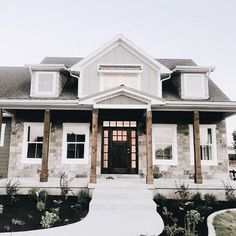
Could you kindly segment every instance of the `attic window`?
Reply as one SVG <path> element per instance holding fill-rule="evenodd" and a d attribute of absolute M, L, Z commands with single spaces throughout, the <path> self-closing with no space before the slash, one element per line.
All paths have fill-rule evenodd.
<path fill-rule="evenodd" d="M 141 85 L 141 78 L 140 74 L 142 71 L 142 65 L 136 64 L 99 64 L 98 67 L 98 71 L 100 75 L 100 91 L 106 90 L 115 87 L 122 85 L 123 85 L 136 89 L 140 89 Z"/>
<path fill-rule="evenodd" d="M 204 74 L 183 74 L 182 81 L 182 99 L 208 99 L 209 95 L 208 88 L 208 81 Z"/>
<path fill-rule="evenodd" d="M 55 94 L 56 76 L 56 72 L 36 72 L 36 82 L 35 93 L 38 95 L 53 95 Z"/>

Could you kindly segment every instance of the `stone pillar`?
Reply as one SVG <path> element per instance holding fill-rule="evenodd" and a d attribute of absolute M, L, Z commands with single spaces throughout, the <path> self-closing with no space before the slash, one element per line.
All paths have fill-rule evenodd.
<path fill-rule="evenodd" d="M 154 181 L 153 176 L 153 168 L 152 151 L 152 111 L 147 111 L 146 116 L 146 164 L 147 168 L 146 183 L 149 184 L 153 184 Z"/>
<path fill-rule="evenodd" d="M 201 165 L 201 155 L 200 138 L 200 125 L 199 113 L 198 111 L 194 111 L 193 114 L 193 127 L 194 145 L 194 168 L 195 172 L 194 177 L 194 182 L 198 184 L 201 184 L 202 182 Z"/>
<path fill-rule="evenodd" d="M 50 110 L 46 109 L 44 115 L 44 130 L 43 139 L 42 156 L 41 170 L 40 177 L 40 182 L 47 182 L 48 180 L 48 160 L 49 148 L 49 144 L 50 126 Z"/>
<path fill-rule="evenodd" d="M 97 179 L 96 178 L 96 171 L 97 153 L 97 143 L 98 125 L 98 111 L 97 109 L 93 109 L 92 112 L 92 146 L 91 161 L 90 178 L 90 183 L 96 183 Z"/>

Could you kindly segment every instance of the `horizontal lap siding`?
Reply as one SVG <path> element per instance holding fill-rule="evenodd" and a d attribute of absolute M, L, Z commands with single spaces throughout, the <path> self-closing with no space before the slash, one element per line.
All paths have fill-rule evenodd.
<path fill-rule="evenodd" d="M 5 133 L 4 140 L 4 146 L 0 146 L 0 177 L 4 177 L 3 178 L 7 177 L 8 168 L 9 156 L 10 141 L 11 125 L 11 119 L 8 118 L 3 120 L 3 123 L 6 123 Z"/>

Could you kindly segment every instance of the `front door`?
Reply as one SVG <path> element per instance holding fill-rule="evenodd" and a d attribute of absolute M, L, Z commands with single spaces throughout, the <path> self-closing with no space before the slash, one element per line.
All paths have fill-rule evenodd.
<path fill-rule="evenodd" d="M 102 173 L 119 174 L 137 174 L 137 134 L 136 127 L 103 127 L 103 139 L 102 162 Z"/>

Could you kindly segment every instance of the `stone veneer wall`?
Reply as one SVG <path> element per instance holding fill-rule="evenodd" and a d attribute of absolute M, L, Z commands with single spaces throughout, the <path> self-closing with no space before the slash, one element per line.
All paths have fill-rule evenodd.
<path fill-rule="evenodd" d="M 177 124 L 177 136 L 178 166 L 159 165 L 161 166 L 154 165 L 154 176 L 158 178 L 183 179 L 194 179 L 194 166 L 190 164 L 190 147 L 189 132 L 189 128 L 187 124 Z M 202 173 L 203 179 L 220 179 L 224 180 L 228 178 L 228 165 L 227 144 L 226 129 L 225 120 L 220 122 L 216 123 L 216 132 L 217 154 L 217 159 L 218 165 L 212 166 L 207 166 L 202 165 Z"/>
<path fill-rule="evenodd" d="M 187 179 L 193 179 L 194 175 L 194 167 L 190 163 L 190 154 L 189 131 L 188 124 L 177 124 L 178 162 L 178 166 L 167 166 L 169 165 L 160 166 L 154 165 L 154 176 L 160 178 Z M 90 146 L 88 164 L 61 164 L 62 152 L 62 124 L 52 124 L 51 129 L 50 138 L 49 161 L 49 177 L 59 177 L 65 171 L 74 177 L 89 177 L 90 169 L 90 158 L 91 148 Z M 22 163 L 23 131 L 23 122 L 14 118 L 13 118 L 12 123 L 11 142 L 9 162 L 8 175 L 9 178 L 30 177 L 39 178 L 39 171 L 42 165 L 38 164 L 26 164 Z M 202 166 L 203 179 L 226 179 L 228 175 L 227 142 L 226 137 L 226 132 L 225 121 L 221 121 L 216 124 L 217 154 L 218 166 Z M 141 132 L 138 136 L 139 164 L 139 173 L 142 177 L 146 175 L 146 135 Z M 101 134 L 102 128 L 100 125 L 98 131 L 97 166 L 97 175 L 101 175 Z M 91 143 L 91 132 L 90 134 L 90 145 Z"/>
<path fill-rule="evenodd" d="M 88 164 L 62 164 L 61 160 L 62 158 L 62 134 L 63 130 L 62 128 L 62 124 L 56 124 L 52 123 L 50 136 L 49 157 L 49 161 L 48 165 L 49 171 L 49 178 L 60 177 L 63 172 L 69 173 L 73 177 L 88 177 L 90 170 L 90 149 L 89 152 Z M 39 171 L 41 168 L 41 164 L 28 164 L 22 163 L 23 134 L 24 122 L 13 118 L 12 122 L 11 143 L 9 161 L 8 174 L 8 178 L 31 177 L 39 179 Z M 91 134 L 90 137 L 91 140 Z"/>

